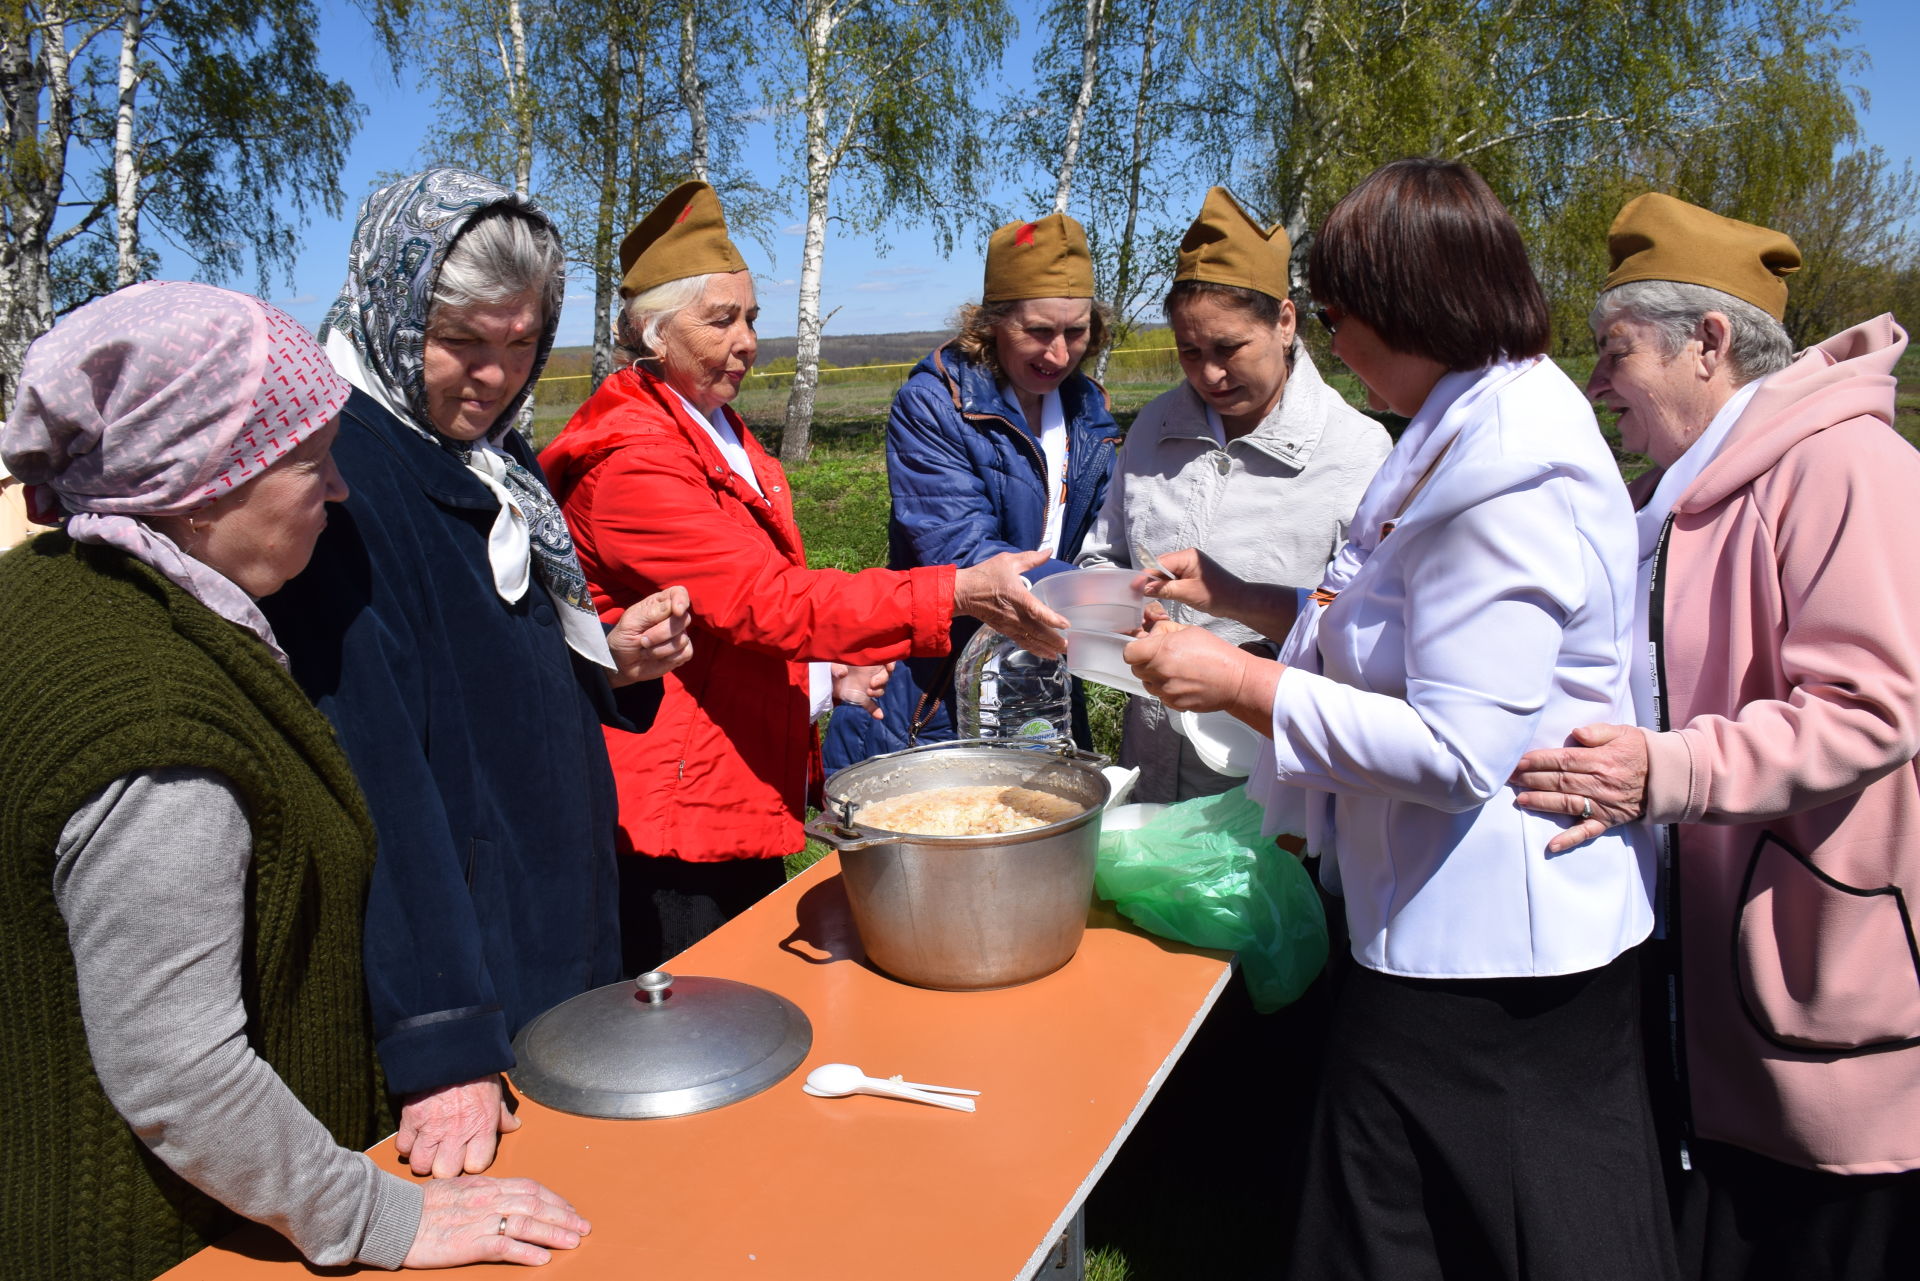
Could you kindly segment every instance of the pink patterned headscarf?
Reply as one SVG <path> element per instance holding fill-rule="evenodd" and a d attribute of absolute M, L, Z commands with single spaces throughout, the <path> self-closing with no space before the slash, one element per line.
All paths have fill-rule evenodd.
<path fill-rule="evenodd" d="M 284 312 L 250 296 L 198 283 L 151 282 L 128 287 L 80 308 L 32 344 L 26 355 L 14 412 L 0 431 L 0 455 L 42 513 L 58 512 L 72 539 L 119 547 L 158 570 L 216 612 L 256 633 L 279 653 L 264 618 L 239 586 L 189 555 L 142 517 L 185 514 L 201 508 L 262 473 L 335 417 L 351 392 L 306 330 Z"/>

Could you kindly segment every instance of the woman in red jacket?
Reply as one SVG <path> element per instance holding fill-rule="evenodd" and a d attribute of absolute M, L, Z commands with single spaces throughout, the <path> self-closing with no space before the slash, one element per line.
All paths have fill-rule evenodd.
<path fill-rule="evenodd" d="M 655 967 L 783 882 L 781 856 L 801 849 L 804 803 L 820 776 L 814 718 L 836 701 L 871 706 L 896 659 L 946 653 L 953 614 L 969 613 L 1040 653 L 1061 654 L 1064 622 L 1028 593 L 1019 576 L 1045 553 L 1003 553 L 974 567 L 932 566 L 904 571 L 808 570 L 784 472 L 728 406 L 757 355 L 754 287 L 710 186 L 692 181 L 673 191 L 622 243 L 620 341 L 636 362 L 605 381 L 539 459 L 570 526 L 597 605 L 608 617 L 664 586 L 684 585 L 690 594 L 694 657 L 670 677 L 649 731 L 607 730 L 620 804 L 622 927 L 628 969 Z"/>

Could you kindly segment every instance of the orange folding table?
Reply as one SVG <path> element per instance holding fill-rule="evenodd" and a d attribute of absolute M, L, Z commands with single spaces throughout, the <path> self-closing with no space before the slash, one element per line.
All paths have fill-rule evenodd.
<path fill-rule="evenodd" d="M 1230 956 L 1151 938 L 1097 904 L 1079 952 L 1063 970 L 1021 987 L 969 994 L 921 990 L 890 979 L 866 963 L 850 915 L 835 856 L 831 855 L 665 967 L 675 974 L 720 976 L 755 984 L 794 1001 L 813 1023 L 813 1047 L 799 1070 L 759 1095 L 708 1112 L 667 1119 L 607 1120 L 572 1116 L 521 1098 L 522 1129 L 505 1137 L 491 1175 L 537 1178 L 570 1200 L 595 1226 L 579 1250 L 559 1253 L 541 1275 L 585 1281 L 898 1281 L 1026 1281 L 1052 1248 L 1188 1043 L 1230 976 Z M 834 1061 L 857 1064 L 871 1074 L 980 1090 L 977 1112 L 971 1114 L 875 1096 L 815 1098 L 799 1088 L 809 1069 Z M 303 1275 L 309 1271 L 281 1238 L 255 1227 L 202 1251 L 164 1275 L 172 1281 L 222 1281 Z M 389 1140 L 370 1152 L 383 1167 L 405 1173 Z"/>

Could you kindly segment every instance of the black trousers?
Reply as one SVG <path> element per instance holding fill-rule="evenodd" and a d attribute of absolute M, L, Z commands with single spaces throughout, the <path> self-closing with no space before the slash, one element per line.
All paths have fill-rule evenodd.
<path fill-rule="evenodd" d="M 1679 1175 L 1677 1225 L 1683 1271 L 1693 1281 L 1905 1281 L 1920 1275 L 1920 1171 L 1878 1175 L 1842 1175 L 1790 1166 L 1736 1147 L 1698 1140 L 1691 1145 L 1692 1171 Z"/>
<path fill-rule="evenodd" d="M 784 859 L 774 857 L 696 863 L 669 857 L 624 855 L 619 858 L 620 872 L 619 886 L 623 965 L 628 976 L 655 969 L 785 883 Z"/>
<path fill-rule="evenodd" d="M 1678 1274 L 1643 1071 L 1637 953 L 1630 952 L 1596 971 L 1550 978 L 1415 981 L 1351 965 L 1337 983 L 1332 1028 L 1309 1147 L 1307 1183 L 1290 1266 L 1295 1281 L 1502 1281 L 1672 1281 Z"/>

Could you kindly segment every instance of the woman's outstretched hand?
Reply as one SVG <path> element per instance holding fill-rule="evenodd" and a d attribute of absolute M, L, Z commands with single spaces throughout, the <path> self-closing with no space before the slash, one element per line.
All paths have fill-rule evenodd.
<path fill-rule="evenodd" d="M 1029 651 L 1048 658 L 1063 656 L 1067 647 L 1062 633 L 1069 621 L 1044 605 L 1021 580 L 1025 572 L 1046 562 L 1051 555 L 1043 550 L 1028 552 L 1002 552 L 978 564 L 956 570 L 954 593 L 954 613 L 971 615 Z"/>
<path fill-rule="evenodd" d="M 1236 620 L 1274 640 L 1283 639 L 1292 628 L 1297 611 L 1297 597 L 1294 588 L 1250 582 L 1232 574 L 1199 549 L 1186 548 L 1157 557 L 1172 579 L 1146 577 L 1142 588 L 1148 597 L 1182 604 L 1214 617 Z"/>
<path fill-rule="evenodd" d="M 466 1176 L 427 1183 L 421 1222 L 402 1266 L 411 1269 L 446 1268 L 481 1262 L 502 1262 L 536 1266 L 550 1262 L 552 1250 L 575 1249 L 592 1226 L 562 1197 L 534 1180 Z"/>

